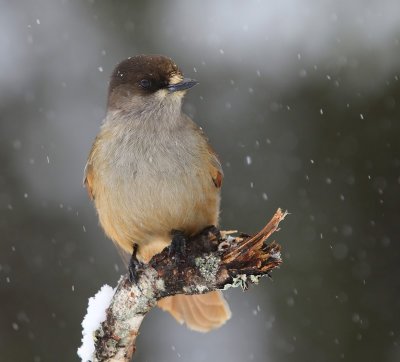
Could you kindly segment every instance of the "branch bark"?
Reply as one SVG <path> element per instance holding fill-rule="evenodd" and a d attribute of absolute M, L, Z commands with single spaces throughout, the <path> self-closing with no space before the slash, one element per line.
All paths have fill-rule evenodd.
<path fill-rule="evenodd" d="M 266 246 L 265 241 L 278 229 L 280 221 L 288 214 L 278 209 L 274 216 L 264 228 L 254 236 L 241 234 L 237 237 L 231 237 L 229 232 L 220 232 L 216 227 L 211 227 L 192 237 L 188 242 L 185 250 L 186 256 L 184 260 L 178 260 L 170 257 L 168 247 L 153 257 L 141 273 L 136 284 L 131 285 L 128 275 L 121 277 L 110 305 L 106 312 L 107 318 L 95 332 L 95 354 L 92 361 L 130 361 L 135 351 L 135 344 L 141 323 L 146 314 L 154 307 L 159 299 L 176 294 L 201 294 L 220 289 L 224 290 L 239 286 L 245 289 L 251 284 L 257 284 L 260 277 L 265 275 L 269 276 L 271 271 L 281 264 L 280 245 L 274 241 Z"/>

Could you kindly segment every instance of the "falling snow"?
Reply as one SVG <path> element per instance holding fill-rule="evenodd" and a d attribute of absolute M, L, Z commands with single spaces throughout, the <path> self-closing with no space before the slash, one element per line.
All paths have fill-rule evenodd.
<path fill-rule="evenodd" d="M 176 327 L 183 336 L 182 342 L 170 333 L 166 351 L 162 343 L 146 348 L 154 335 L 143 329 L 140 339 L 143 361 L 177 360 L 277 360 L 356 360 L 360 355 L 376 358 L 382 350 L 389 361 L 399 361 L 399 320 L 396 311 L 399 292 L 395 275 L 399 275 L 398 200 L 400 194 L 399 89 L 400 14 L 397 0 L 305 3 L 271 2 L 171 2 L 163 6 L 152 0 L 138 4 L 127 1 L 123 8 L 112 2 L 106 6 L 95 0 L 80 2 L 43 0 L 34 4 L 24 0 L 2 6 L 0 23 L 2 104 L 0 195 L 2 239 L 0 245 L 0 282 L 6 311 L 2 315 L 4 354 L 22 362 L 28 350 L 20 346 L 40 345 L 40 340 L 53 341 L 55 336 L 66 344 L 61 358 L 72 361 L 77 346 L 73 334 L 82 315 L 82 299 L 100 279 L 107 280 L 127 271 L 99 225 L 96 211 L 81 184 L 82 171 L 93 140 L 107 112 L 107 87 L 113 66 L 125 57 L 149 50 L 172 57 L 186 77 L 197 79 L 201 84 L 185 95 L 184 109 L 203 130 L 220 159 L 224 172 L 220 226 L 252 233 L 277 206 L 291 211 L 275 241 L 282 243 L 284 263 L 279 271 L 259 287 L 238 297 L 245 307 L 235 309 L 230 323 L 211 335 L 219 343 L 229 331 L 233 343 L 227 348 L 215 348 L 221 343 L 196 345 L 189 340 L 197 337 L 174 325 L 172 319 L 156 311 L 151 317 L 161 332 Z M 28 359 L 37 362 L 53 360 L 51 342 L 48 348 L 32 350 Z M 150 149 L 146 157 L 148 164 L 159 164 Z M 244 337 L 256 343 L 234 343 Z M 19 343 L 6 343 L 9 334 Z M 303 348 L 317 341 L 319 348 Z"/>

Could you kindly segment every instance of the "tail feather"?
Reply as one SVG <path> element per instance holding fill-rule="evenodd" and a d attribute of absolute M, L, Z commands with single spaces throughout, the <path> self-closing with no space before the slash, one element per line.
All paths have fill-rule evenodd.
<path fill-rule="evenodd" d="M 231 316 L 230 309 L 221 292 L 216 291 L 200 295 L 178 295 L 162 299 L 158 302 L 158 306 L 162 309 L 168 312 L 181 324 L 186 323 L 187 327 L 193 330 L 201 332 L 206 332 L 219 327 L 229 320 Z"/>

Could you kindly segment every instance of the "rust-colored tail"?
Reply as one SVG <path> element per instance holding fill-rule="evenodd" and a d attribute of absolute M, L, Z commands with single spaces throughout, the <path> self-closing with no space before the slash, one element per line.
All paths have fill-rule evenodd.
<path fill-rule="evenodd" d="M 197 295 L 178 295 L 162 299 L 158 302 L 158 306 L 162 309 L 169 312 L 180 324 L 186 323 L 187 327 L 198 332 L 206 332 L 219 327 L 225 323 L 231 316 L 230 309 L 221 292 L 216 291 L 205 294 Z"/>

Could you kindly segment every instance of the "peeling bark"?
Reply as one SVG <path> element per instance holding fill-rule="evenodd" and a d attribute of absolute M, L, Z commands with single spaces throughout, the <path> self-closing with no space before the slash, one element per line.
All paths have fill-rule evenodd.
<path fill-rule="evenodd" d="M 106 312 L 107 317 L 95 334 L 95 344 L 96 350 L 92 361 L 130 361 L 135 351 L 135 344 L 141 323 L 146 314 L 154 307 L 159 299 L 176 294 L 201 294 L 220 289 L 224 290 L 239 286 L 245 289 L 251 284 L 257 284 L 261 276 L 269 276 L 271 271 L 281 264 L 280 245 L 273 241 L 268 246 L 265 242 L 278 228 L 279 224 L 287 214 L 278 209 L 274 216 L 262 230 L 254 236 L 242 234 L 237 237 L 230 236 L 228 232 L 221 232 L 215 227 L 207 228 L 197 235 L 190 238 L 185 248 L 185 258 L 181 259 L 169 256 L 169 248 L 154 256 L 141 272 L 137 283 L 132 285 L 129 280 L 128 274 L 122 277 L 109 307 Z"/>

